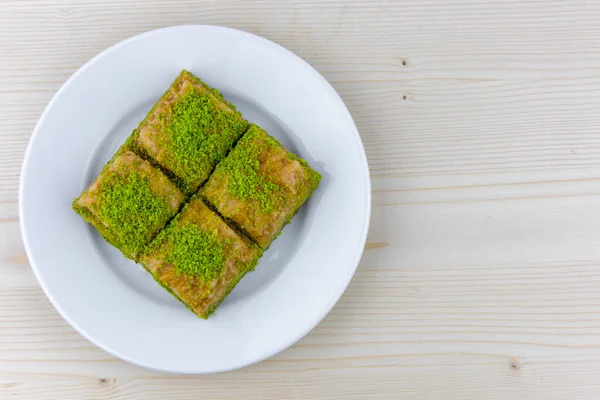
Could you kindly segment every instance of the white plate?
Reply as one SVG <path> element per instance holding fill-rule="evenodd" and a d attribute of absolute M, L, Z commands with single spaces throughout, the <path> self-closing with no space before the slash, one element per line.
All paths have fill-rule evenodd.
<path fill-rule="evenodd" d="M 209 373 L 235 369 L 265 359 L 290 346 L 314 328 L 339 299 L 353 275 L 364 249 L 370 214 L 370 185 L 367 161 L 357 129 L 342 100 L 322 76 L 296 55 L 264 38 L 228 28 L 209 26 L 180 26 L 152 31 L 130 38 L 106 50 L 84 65 L 68 80 L 49 103 L 34 130 L 23 164 L 19 197 L 21 229 L 29 260 L 42 288 L 61 315 L 87 339 L 113 355 L 148 368 L 179 373 Z M 184 67 L 218 89 L 241 110 L 245 118 L 259 124 L 324 175 L 318 190 L 264 256 L 254 272 L 248 274 L 207 321 L 199 319 L 155 283 L 140 266 L 123 258 L 118 251 L 105 243 L 93 229 L 71 210 L 71 202 L 88 184 Z"/>

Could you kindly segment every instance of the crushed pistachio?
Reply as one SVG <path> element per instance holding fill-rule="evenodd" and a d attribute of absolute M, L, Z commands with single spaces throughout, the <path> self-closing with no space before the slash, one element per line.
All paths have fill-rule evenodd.
<path fill-rule="evenodd" d="M 121 173 L 111 173 L 105 179 L 99 191 L 100 201 L 101 206 L 98 213 L 98 217 L 118 233 L 125 248 L 120 250 L 130 251 L 136 253 L 142 250 L 156 232 L 172 215 L 173 211 L 169 206 L 168 199 L 158 196 L 152 192 L 147 178 L 134 171 L 125 171 Z"/>
<path fill-rule="evenodd" d="M 273 211 L 277 200 L 283 197 L 283 188 L 271 180 L 269 176 L 260 171 L 260 155 L 272 148 L 279 145 L 276 140 L 262 132 L 258 127 L 252 126 L 242 138 L 231 154 L 219 164 L 219 173 L 227 175 L 229 179 L 229 189 L 232 195 L 244 201 L 255 200 L 263 213 L 269 213 Z"/>
<path fill-rule="evenodd" d="M 173 105 L 170 111 L 170 115 L 164 114 L 160 116 L 168 138 L 159 145 L 167 149 L 166 155 L 174 159 L 170 163 L 173 173 L 185 181 L 188 185 L 195 186 L 206 179 L 218 161 L 225 156 L 239 137 L 247 129 L 247 123 L 241 116 L 240 112 L 220 108 L 213 93 L 219 93 L 216 91 L 200 92 L 191 87 L 181 100 Z M 219 95 L 218 99 L 223 99 Z"/>
<path fill-rule="evenodd" d="M 200 278 L 203 282 L 210 282 L 219 276 L 224 267 L 224 256 L 223 245 L 215 235 L 201 230 L 195 223 L 186 223 L 180 226 L 171 226 L 166 235 L 166 240 L 169 244 L 165 261 L 173 265 L 177 273 L 181 275 L 191 276 Z"/>

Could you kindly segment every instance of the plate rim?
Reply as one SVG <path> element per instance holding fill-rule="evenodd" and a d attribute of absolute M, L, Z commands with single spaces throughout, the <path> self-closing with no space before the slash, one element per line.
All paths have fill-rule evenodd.
<path fill-rule="evenodd" d="M 52 97 L 40 115 L 29 138 L 20 171 L 18 195 L 18 213 L 21 236 L 28 261 L 39 284 L 47 298 L 59 314 L 70 326 L 87 340 L 109 354 L 134 365 L 156 371 L 178 374 L 191 375 L 202 375 L 226 372 L 240 369 L 268 359 L 292 346 L 311 332 L 331 311 L 338 302 L 350 283 L 355 274 L 363 254 L 368 234 L 371 219 L 372 201 L 370 172 L 367 158 L 362 139 L 348 108 L 341 97 L 324 76 L 305 60 L 287 48 L 271 40 L 253 33 L 238 29 L 219 25 L 201 24 L 182 24 L 145 31 L 119 41 L 101 51 L 83 64 L 65 81 Z M 349 268 L 347 277 L 339 283 L 336 293 L 318 316 L 303 331 L 296 334 L 289 341 L 279 345 L 259 356 L 230 367 L 199 372 L 162 368 L 135 360 L 101 343 L 84 329 L 80 328 L 77 322 L 71 319 L 54 298 L 43 277 L 31 252 L 25 223 L 24 200 L 23 187 L 33 145 L 53 105 L 62 94 L 78 77 L 84 71 L 97 60 L 104 57 L 115 49 L 144 36 L 155 34 L 168 30 L 187 29 L 199 27 L 227 31 L 250 36 L 261 41 L 266 45 L 281 49 L 304 66 L 326 89 L 333 96 L 340 106 L 353 131 L 354 142 L 359 147 L 366 186 L 365 201 L 366 208 L 364 226 L 360 241 L 361 245 L 357 252 L 352 268 Z"/>

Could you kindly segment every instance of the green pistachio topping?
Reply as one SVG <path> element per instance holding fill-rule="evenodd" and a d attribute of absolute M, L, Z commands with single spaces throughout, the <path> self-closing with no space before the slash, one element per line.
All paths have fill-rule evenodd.
<path fill-rule="evenodd" d="M 203 282 L 209 282 L 217 278 L 223 269 L 224 265 L 224 258 L 223 245 L 214 234 L 208 233 L 203 231 L 196 225 L 192 223 L 186 223 L 181 226 L 172 226 L 166 236 L 169 244 L 165 261 L 174 265 L 174 267 L 178 274 L 200 278 Z"/>
<path fill-rule="evenodd" d="M 253 200 L 258 203 L 262 212 L 267 213 L 272 212 L 275 206 L 277 199 L 281 198 L 283 194 L 283 188 L 279 185 L 271 180 L 268 176 L 260 171 L 260 155 L 270 149 L 279 145 L 277 141 L 271 137 L 265 134 L 256 140 L 261 131 L 257 128 L 251 127 L 243 137 L 229 157 L 225 158 L 219 166 L 220 172 L 229 176 L 229 189 L 232 195 L 244 201 Z"/>
<path fill-rule="evenodd" d="M 192 87 L 180 101 L 174 104 L 169 118 L 162 114 L 163 127 L 169 134 L 169 139 L 162 144 L 174 160 L 172 172 L 189 184 L 193 185 L 203 181 L 207 178 L 216 162 L 225 156 L 239 136 L 246 130 L 247 123 L 238 112 L 219 107 L 213 92 L 199 92 Z"/>
<path fill-rule="evenodd" d="M 148 242 L 159 227 L 171 217 L 173 210 L 169 207 L 168 200 L 153 193 L 149 185 L 148 179 L 133 171 L 126 171 L 122 173 L 112 173 L 107 176 L 99 191 L 101 207 L 97 216 L 117 232 L 126 250 L 138 253 Z"/>

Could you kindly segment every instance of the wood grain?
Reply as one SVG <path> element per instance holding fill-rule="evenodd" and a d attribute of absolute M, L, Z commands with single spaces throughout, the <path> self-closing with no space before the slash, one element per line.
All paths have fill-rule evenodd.
<path fill-rule="evenodd" d="M 600 395 L 600 43 L 600 3 L 579 0 L 534 2 L 465 0 L 351 1 L 243 1 L 239 0 L 177 1 L 16 0 L 0 2 L 0 296 L 0 399 L 190 399 L 194 398 L 437 399 L 598 399 Z M 126 364 L 97 349 L 68 326 L 48 302 L 31 272 L 20 238 L 16 201 L 20 166 L 29 137 L 41 111 L 61 84 L 82 64 L 103 49 L 124 38 L 158 27 L 192 23 L 219 24 L 254 32 L 286 46 L 316 67 L 336 87 L 355 119 L 367 150 L 373 184 L 373 212 L 369 239 L 359 270 L 339 304 L 312 333 L 288 350 L 268 360 L 239 371 L 207 377 L 165 375 Z"/>

